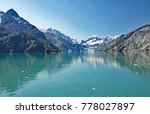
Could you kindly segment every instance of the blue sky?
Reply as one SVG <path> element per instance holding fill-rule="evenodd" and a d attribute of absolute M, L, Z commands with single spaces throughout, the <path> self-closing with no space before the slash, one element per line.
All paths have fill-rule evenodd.
<path fill-rule="evenodd" d="M 150 4 L 150 0 L 0 0 L 0 10 L 5 11 L 5 13 L 8 9 L 12 8 L 16 10 L 19 14 L 19 15 L 38 27 L 41 28 L 47 29 L 47 28 L 51 27 L 60 31 L 73 38 L 80 39 L 86 39 L 91 36 L 94 35 L 115 35 L 127 33 L 145 24 L 150 23 L 150 8 L 149 10 Z"/>

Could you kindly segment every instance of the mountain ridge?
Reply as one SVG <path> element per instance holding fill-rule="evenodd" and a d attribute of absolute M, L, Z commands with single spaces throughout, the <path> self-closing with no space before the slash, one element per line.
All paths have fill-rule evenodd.
<path fill-rule="evenodd" d="M 94 35 L 94 36 L 91 37 L 86 40 L 82 40 L 81 43 L 81 45 L 92 46 L 99 45 L 105 42 L 108 42 L 112 40 L 113 39 L 115 39 L 111 36 L 99 37 Z"/>
<path fill-rule="evenodd" d="M 42 30 L 39 29 L 35 26 L 29 23 L 28 21 L 21 17 L 19 15 L 14 9 L 11 9 L 6 12 L 0 11 L 0 51 L 5 52 L 3 51 L 12 52 L 42 52 L 61 52 L 59 51 L 66 52 L 80 52 L 80 51 L 85 49 L 86 48 L 91 48 L 95 50 L 96 51 L 109 51 L 124 52 L 128 52 L 141 51 L 150 52 L 150 24 L 146 24 L 132 31 L 127 34 L 124 34 L 116 37 L 108 36 L 103 37 L 91 36 L 93 37 L 86 39 L 88 40 L 82 40 L 80 44 L 78 42 L 66 35 L 57 30 L 50 28 L 46 30 L 42 29 Z"/>
<path fill-rule="evenodd" d="M 43 52 L 60 51 L 57 47 L 49 42 L 45 37 L 44 33 L 43 33 L 37 29 L 37 27 L 31 24 L 27 21 L 18 15 L 16 11 L 12 9 L 10 9 L 5 13 L 1 13 L 0 32 L 0 51 L 3 52 L 39 52 Z M 24 42 L 21 42 L 24 44 L 20 45 L 20 44 L 21 43 L 16 40 L 17 38 L 20 42 L 21 37 Z M 18 47 L 18 49 L 15 48 Z M 27 50 L 30 49 L 30 51 Z"/>
<path fill-rule="evenodd" d="M 99 46 L 98 50 L 107 51 L 125 52 L 134 52 L 141 51 L 150 52 L 150 24 L 146 24 L 143 26 L 139 27 L 139 28 L 132 31 L 125 35 L 123 35 L 119 37 L 115 40 L 112 41 L 108 43 L 103 44 Z"/>
<path fill-rule="evenodd" d="M 42 30 L 44 33 L 46 37 L 49 41 L 57 46 L 61 51 L 66 52 L 79 52 L 80 50 L 80 45 L 71 38 L 68 36 L 55 29 L 50 28 L 46 30 L 42 29 Z"/>
<path fill-rule="evenodd" d="M 52 50 L 52 51 L 73 52 L 79 52 L 80 50 L 80 45 L 71 38 L 57 30 L 49 28 L 50 29 L 44 30 L 45 29 L 41 30 L 39 29 L 35 26 L 31 24 L 27 21 L 21 17 L 19 15 L 14 9 L 11 9 L 6 12 L 7 13 L 1 12 L 0 15 L 0 38 L 0 51 L 4 51 L 7 50 L 7 52 L 32 52 L 32 50 L 33 48 L 33 51 L 47 51 L 49 52 Z M 28 48 L 27 44 L 20 45 L 18 41 L 17 45 L 15 42 L 11 39 L 17 40 L 16 39 L 17 37 L 20 42 L 20 38 L 22 38 L 23 41 L 24 39 L 24 43 L 31 42 L 31 38 L 33 43 L 37 42 L 36 43 L 37 47 L 39 44 L 41 48 L 37 48 L 33 47 L 36 45 L 32 44 L 31 44 L 32 46 L 29 46 L 31 51 L 28 51 L 29 48 Z M 17 46 L 23 46 L 25 47 L 18 47 L 21 49 L 16 49 Z M 42 45 L 46 46 L 45 49 L 45 50 L 42 49 L 44 48 L 40 45 Z M 46 48 L 48 45 L 50 49 L 48 49 Z M 12 44 L 8 46 L 7 44 L 10 44 L 11 42 Z M 20 50 L 22 49 L 22 48 L 25 50 Z M 22 33 L 23 35 L 20 34 Z M 13 45 L 14 47 L 11 46 Z M 14 38 L 15 36 L 16 38 Z M 4 49 L 5 48 L 7 49 Z M 38 50 L 35 50 L 36 49 Z"/>

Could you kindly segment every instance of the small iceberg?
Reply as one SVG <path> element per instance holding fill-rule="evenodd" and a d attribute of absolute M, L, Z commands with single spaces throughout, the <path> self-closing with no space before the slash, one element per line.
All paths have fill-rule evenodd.
<path fill-rule="evenodd" d="M 137 66 L 139 64 L 134 64 L 134 66 Z"/>
<path fill-rule="evenodd" d="M 136 72 L 137 75 L 140 73 Z"/>
<path fill-rule="evenodd" d="M 95 88 L 92 88 L 92 90 L 95 90 Z"/>
<path fill-rule="evenodd" d="M 30 78 L 26 76 L 25 79 L 29 79 Z"/>

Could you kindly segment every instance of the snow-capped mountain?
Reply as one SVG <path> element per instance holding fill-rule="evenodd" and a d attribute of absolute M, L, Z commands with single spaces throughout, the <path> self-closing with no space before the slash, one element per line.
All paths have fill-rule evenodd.
<path fill-rule="evenodd" d="M 5 29 L 9 32 L 22 32 L 30 34 L 35 37 L 39 38 L 40 39 L 45 39 L 45 38 L 44 34 L 40 31 L 33 25 L 31 24 L 27 21 L 18 15 L 18 13 L 13 9 L 11 9 L 7 11 L 1 18 L 1 24 L 2 24 L 4 29 Z"/>
<path fill-rule="evenodd" d="M 51 28 L 50 28 L 46 30 L 50 33 L 56 34 L 55 35 L 60 38 L 61 38 L 70 42 L 73 44 L 76 43 L 72 40 L 74 39 L 72 39 L 68 36 L 67 36 L 59 31 Z"/>
<path fill-rule="evenodd" d="M 114 38 L 115 37 L 109 36 L 102 37 L 98 37 L 95 35 L 91 36 L 93 37 L 86 39 L 88 40 L 83 40 L 81 41 L 81 45 L 86 46 L 95 46 L 99 45 L 103 43 L 112 41 Z"/>
<path fill-rule="evenodd" d="M 69 51 L 74 52 L 80 51 L 80 46 L 76 40 L 77 39 L 73 39 L 57 30 L 50 28 L 46 30 L 42 29 L 40 29 L 45 35 L 46 37 L 49 41 L 50 42 L 54 44 L 56 46 L 62 51 L 65 52 L 71 52 Z"/>
<path fill-rule="evenodd" d="M 47 52 L 56 51 L 60 51 L 56 46 L 52 44 L 48 41 L 43 33 L 37 29 L 37 27 L 31 24 L 27 21 L 18 15 L 18 13 L 13 9 L 11 9 L 6 12 L 7 13 L 1 12 L 0 13 L 0 51 L 3 52 Z"/>
<path fill-rule="evenodd" d="M 35 26 L 31 24 L 27 21 L 21 17 L 19 15 L 14 9 L 11 9 L 6 12 L 7 13 L 1 12 L 0 13 L 0 51 L 8 51 L 15 52 L 22 51 L 20 52 L 38 51 L 42 51 L 40 52 L 47 51 L 47 52 L 54 51 L 72 52 L 76 52 L 80 51 L 80 45 L 73 39 L 57 30 L 50 28 L 46 30 L 42 29 L 42 30 L 39 29 Z M 7 44 L 9 43 L 10 45 Z"/>
<path fill-rule="evenodd" d="M 132 31 L 127 34 L 123 35 L 120 36 L 112 41 L 99 46 L 98 49 L 100 51 L 112 51 L 110 52 L 114 51 L 124 53 L 129 52 L 127 53 L 131 52 L 129 53 L 133 52 L 131 53 L 144 52 L 149 53 L 150 51 L 150 24 L 146 24 L 146 25 L 139 27 L 139 28 Z"/>

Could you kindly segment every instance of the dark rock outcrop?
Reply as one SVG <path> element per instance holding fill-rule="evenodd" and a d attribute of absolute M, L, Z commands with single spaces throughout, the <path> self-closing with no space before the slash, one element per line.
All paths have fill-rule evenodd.
<path fill-rule="evenodd" d="M 50 46 L 48 42 L 43 42 L 38 40 L 34 37 L 28 34 L 22 33 L 13 33 L 9 34 L 5 36 L 0 37 L 0 52 L 53 52 L 57 51 L 57 48 L 53 47 Z"/>

